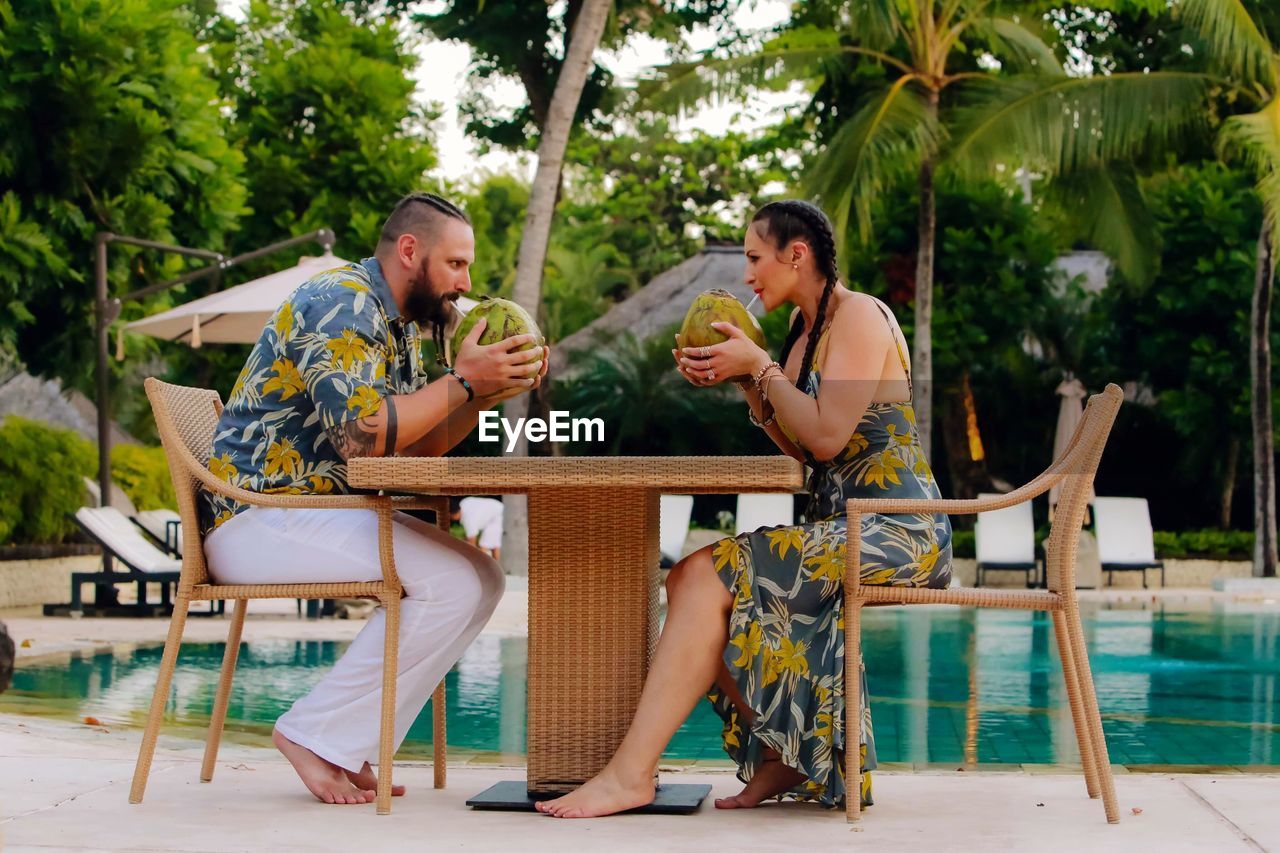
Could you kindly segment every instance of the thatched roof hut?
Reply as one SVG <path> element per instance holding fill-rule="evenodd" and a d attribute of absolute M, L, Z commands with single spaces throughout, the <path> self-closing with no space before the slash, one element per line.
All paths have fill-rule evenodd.
<path fill-rule="evenodd" d="M 615 305 L 601 317 L 551 347 L 551 369 L 562 375 L 567 367 L 569 354 L 598 346 L 600 342 L 628 331 L 643 340 L 679 325 L 693 300 L 701 292 L 714 288 L 725 289 L 747 304 L 755 294 L 743 283 L 746 261 L 740 245 L 711 245 L 669 270 L 659 275 L 627 299 Z M 751 311 L 761 317 L 763 311 L 758 301 Z"/>

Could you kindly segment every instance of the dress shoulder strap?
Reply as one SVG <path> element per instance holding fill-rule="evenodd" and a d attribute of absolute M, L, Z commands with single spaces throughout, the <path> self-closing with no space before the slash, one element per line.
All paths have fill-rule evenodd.
<path fill-rule="evenodd" d="M 907 380 L 909 393 L 913 396 L 913 388 L 911 372 L 900 342 L 896 333 L 890 316 L 887 309 L 880 301 L 873 298 L 874 302 L 884 315 L 902 367 Z"/>

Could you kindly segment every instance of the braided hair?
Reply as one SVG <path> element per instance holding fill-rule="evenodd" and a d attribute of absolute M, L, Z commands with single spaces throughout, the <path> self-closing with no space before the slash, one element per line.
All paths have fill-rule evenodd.
<path fill-rule="evenodd" d="M 752 223 L 763 222 L 766 226 L 764 233 L 780 251 L 794 239 L 805 239 L 814 252 L 816 268 L 825 279 L 825 285 L 818 303 L 813 325 L 809 335 L 796 384 L 799 389 L 804 390 L 812 369 L 817 342 L 826 319 L 826 313 L 832 292 L 839 277 L 833 228 L 830 220 L 820 208 L 808 202 L 795 199 L 787 199 L 766 204 L 753 216 Z M 781 352 L 781 361 L 784 365 L 803 329 L 803 317 L 798 314 L 789 331 Z"/>

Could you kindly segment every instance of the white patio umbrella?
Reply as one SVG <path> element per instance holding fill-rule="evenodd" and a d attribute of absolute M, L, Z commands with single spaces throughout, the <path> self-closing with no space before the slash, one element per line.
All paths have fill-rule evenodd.
<path fill-rule="evenodd" d="M 1053 449 L 1053 459 L 1057 460 L 1066 450 L 1073 434 L 1083 417 L 1083 402 L 1087 395 L 1084 385 L 1069 372 L 1054 392 L 1061 397 Z M 1049 505 L 1051 514 L 1059 499 L 1062 483 L 1051 487 L 1049 498 Z M 1090 486 L 1090 502 L 1093 497 L 1093 490 Z"/>
<path fill-rule="evenodd" d="M 123 329 L 131 333 L 144 334 L 168 340 L 185 341 L 195 348 L 207 343 L 255 343 L 269 319 L 295 289 L 316 275 L 350 262 L 327 253 L 321 256 L 302 258 L 297 265 L 209 295 L 166 311 L 126 324 Z M 465 312 L 474 307 L 475 301 L 462 297 L 457 305 Z"/>

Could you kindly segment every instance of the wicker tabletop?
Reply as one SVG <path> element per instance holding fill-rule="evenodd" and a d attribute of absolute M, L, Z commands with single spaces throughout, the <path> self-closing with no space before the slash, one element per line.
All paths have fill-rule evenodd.
<path fill-rule="evenodd" d="M 427 457 L 355 458 L 348 463 L 348 480 L 353 487 L 425 494 L 522 493 L 541 488 L 638 488 L 665 493 L 685 493 L 797 492 L 804 486 L 800 462 L 785 456 L 712 456 L 656 457 L 611 456 L 607 457 Z"/>
<path fill-rule="evenodd" d="M 664 493 L 798 492 L 803 486 L 802 466 L 796 460 L 782 456 L 719 457 L 359 458 L 350 461 L 347 475 L 352 487 L 416 494 L 527 494 L 529 502 L 529 567 L 528 750 L 527 788 L 531 797 L 570 790 L 595 775 L 615 752 L 634 714 L 658 632 L 659 547 L 659 496 Z"/>

